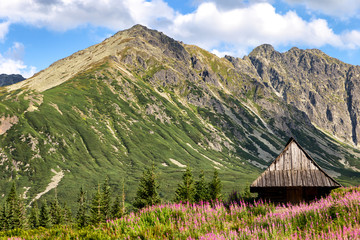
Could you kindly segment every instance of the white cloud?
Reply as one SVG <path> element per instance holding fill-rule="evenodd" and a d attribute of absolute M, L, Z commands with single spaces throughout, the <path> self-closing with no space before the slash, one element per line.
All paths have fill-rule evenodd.
<path fill-rule="evenodd" d="M 339 17 L 345 19 L 355 16 L 359 16 L 360 6 L 360 1 L 358 0 L 282 0 L 285 2 L 291 5 L 302 5 L 306 7 L 306 8 L 310 10 L 320 12 L 329 15 Z"/>
<path fill-rule="evenodd" d="M 212 53 L 218 56 L 219 57 L 224 57 L 226 55 L 234 56 L 235 55 L 234 52 L 228 51 L 219 51 L 218 49 L 215 49 L 211 50 L 211 52 Z"/>
<path fill-rule="evenodd" d="M 3 40 L 8 32 L 9 27 L 10 23 L 8 22 L 1 22 L 0 25 L 0 40 Z"/>
<path fill-rule="evenodd" d="M 348 34 L 343 35 L 335 34 L 324 19 L 305 20 L 292 11 L 283 14 L 277 13 L 275 8 L 270 4 L 271 0 L 233 0 L 193 0 L 200 4 L 192 14 L 182 14 L 169 7 L 165 0 L 39 0 L 28 1 L 24 0 L 13 0 L 11 1 L 0 1 L 0 18 L 4 18 L 13 23 L 24 23 L 56 30 L 66 30 L 89 24 L 106 27 L 115 30 L 120 30 L 138 23 L 161 30 L 173 37 L 183 41 L 196 44 L 210 50 L 215 49 L 223 44 L 230 45 L 242 50 L 254 47 L 263 43 L 269 43 L 277 46 L 284 45 L 288 46 L 295 45 L 314 47 L 320 47 L 326 45 L 349 48 L 359 45 L 353 42 L 356 39 Z M 325 0 L 310 1 L 290 0 L 283 0 L 293 4 L 300 2 L 312 4 L 324 5 Z M 336 4 L 338 0 L 329 0 L 331 6 Z M 0 40 L 2 31 L 6 35 L 6 30 L 1 31 L 0 24 Z M 8 29 L 8 23 L 4 24 L 3 28 Z M 219 52 L 225 49 L 218 49 Z"/>
<path fill-rule="evenodd" d="M 24 56 L 25 50 L 25 48 L 23 44 L 18 42 L 14 42 L 12 47 L 7 50 L 5 54 L 6 57 L 15 60 L 22 60 Z"/>
<path fill-rule="evenodd" d="M 24 45 L 21 43 L 15 42 L 11 48 L 3 55 L 0 54 L 0 74 L 4 73 L 7 74 L 20 74 L 24 76 L 26 78 L 30 77 L 36 73 L 36 68 L 32 66 L 28 66 L 24 64 L 23 60 L 24 49 Z"/>
<path fill-rule="evenodd" d="M 195 12 L 184 15 L 179 15 L 174 19 L 172 28 L 163 30 L 174 36 L 187 42 L 196 44 L 208 49 L 212 49 L 225 43 L 239 48 L 245 48 L 254 47 L 260 44 L 269 43 L 276 46 L 283 45 L 306 45 L 314 47 L 320 47 L 328 44 L 334 46 L 339 47 L 343 46 L 341 36 L 335 34 L 324 19 L 316 19 L 309 21 L 305 21 L 294 12 L 290 11 L 282 15 L 276 12 L 274 7 L 268 3 L 255 3 L 243 8 L 224 10 L 220 10 L 215 3 L 208 2 L 200 5 Z"/>
<path fill-rule="evenodd" d="M 344 33 L 343 36 L 344 41 L 346 45 L 346 48 L 351 49 L 355 49 L 360 48 L 360 32 L 355 30 L 352 30 L 352 31 Z"/>
<path fill-rule="evenodd" d="M 45 27 L 54 30 L 64 31 L 70 29 L 89 24 L 96 26 L 105 26 L 113 30 L 117 30 L 132 26 L 137 23 L 148 25 L 164 24 L 173 18 L 174 14 L 174 10 L 168 6 L 168 4 L 162 0 L 154 0 L 150 1 L 142 0 L 54 0 L 34 0 L 30 1 L 22 0 L 13 0 L 11 1 L 0 1 L 0 18 L 5 18 L 12 22 L 26 23 L 40 27 Z"/>
<path fill-rule="evenodd" d="M 224 10 L 226 10 L 238 8 L 242 8 L 247 6 L 250 4 L 262 2 L 273 2 L 273 0 L 194 0 L 193 2 L 197 5 L 199 5 L 203 3 L 215 3 L 218 8 Z"/>

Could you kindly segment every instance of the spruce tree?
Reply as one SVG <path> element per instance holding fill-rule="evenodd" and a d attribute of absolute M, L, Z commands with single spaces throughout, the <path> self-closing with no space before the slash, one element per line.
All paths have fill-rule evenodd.
<path fill-rule="evenodd" d="M 5 228 L 6 230 L 10 229 L 14 229 L 15 227 L 16 222 L 17 218 L 15 214 L 15 209 L 17 205 L 17 201 L 16 188 L 14 183 L 13 183 L 10 191 L 6 200 L 5 205 L 6 209 L 5 214 L 6 219 L 7 217 L 7 225 L 6 223 Z"/>
<path fill-rule="evenodd" d="M 29 224 L 30 228 L 38 228 L 40 226 L 39 223 L 39 217 L 40 213 L 38 207 L 37 201 L 35 201 L 32 206 L 30 211 Z"/>
<path fill-rule="evenodd" d="M 18 201 L 18 208 L 19 214 L 20 224 L 19 228 L 26 228 L 28 223 L 27 222 L 27 217 L 26 208 L 23 198 L 23 196 L 21 195 Z"/>
<path fill-rule="evenodd" d="M 188 165 L 186 169 L 186 170 L 182 177 L 183 181 L 182 183 L 178 184 L 178 188 L 176 190 L 175 195 L 176 193 L 175 200 L 175 201 L 180 202 L 180 201 L 185 202 L 193 203 L 194 202 L 195 190 L 195 186 L 192 174 L 191 168 Z"/>
<path fill-rule="evenodd" d="M 209 200 L 209 195 L 208 186 L 206 182 L 205 181 L 204 171 L 202 169 L 201 172 L 199 176 L 199 180 L 195 182 L 195 193 L 194 198 L 195 202 L 205 201 Z"/>
<path fill-rule="evenodd" d="M 42 227 L 47 228 L 51 227 L 51 222 L 50 211 L 46 199 L 42 205 L 40 212 L 39 221 L 39 225 Z"/>
<path fill-rule="evenodd" d="M 5 229 L 7 224 L 6 222 L 6 218 L 5 203 L 4 205 L 0 207 L 0 231 L 4 231 L 7 229 Z"/>
<path fill-rule="evenodd" d="M 102 198 L 100 190 L 100 186 L 98 186 L 98 189 L 96 193 L 94 194 L 90 208 L 90 222 L 92 225 L 96 225 L 102 222 L 103 217 L 102 212 Z"/>
<path fill-rule="evenodd" d="M 123 214 L 121 205 L 120 198 L 119 199 L 118 195 L 113 203 L 112 209 L 111 211 L 111 215 L 112 219 L 117 219 L 121 218 Z"/>
<path fill-rule="evenodd" d="M 217 169 L 215 169 L 214 172 L 213 178 L 209 184 L 209 191 L 210 199 L 214 201 L 219 200 L 221 200 L 222 196 L 221 192 L 222 190 L 222 184 L 220 178 L 219 178 Z"/>
<path fill-rule="evenodd" d="M 61 207 L 59 204 L 57 196 L 57 192 L 55 188 L 55 199 L 51 202 L 50 207 L 50 214 L 51 224 L 54 225 L 59 225 L 63 223 L 63 212 Z"/>
<path fill-rule="evenodd" d="M 106 179 L 102 187 L 101 201 L 101 205 L 102 221 L 104 222 L 111 217 L 111 191 L 109 183 L 109 178 L 106 178 Z"/>
<path fill-rule="evenodd" d="M 123 216 L 126 212 L 125 201 L 125 181 L 123 178 L 122 183 L 122 189 L 121 204 L 121 209 Z"/>
<path fill-rule="evenodd" d="M 79 206 L 78 211 L 76 217 L 76 222 L 79 227 L 85 227 L 87 224 L 88 218 L 87 213 L 86 198 L 85 194 L 86 195 L 82 187 L 81 186 L 78 202 Z"/>
<path fill-rule="evenodd" d="M 8 196 L 5 203 L 6 207 L 6 216 L 7 220 L 6 229 L 13 229 L 20 228 L 24 227 L 26 219 L 24 205 L 21 198 L 20 200 L 17 195 L 15 183 L 13 183 L 12 187 Z"/>
<path fill-rule="evenodd" d="M 66 205 L 68 204 L 64 203 L 63 208 L 63 218 L 64 224 L 69 225 L 72 223 L 72 214 L 71 209 Z"/>
<path fill-rule="evenodd" d="M 143 208 L 147 206 L 151 206 L 157 204 L 161 202 L 160 198 L 158 193 L 159 185 L 157 181 L 157 175 L 155 172 L 155 167 L 153 163 L 151 168 L 147 168 L 143 173 L 142 177 L 141 177 L 139 186 L 136 195 L 134 204 L 133 204 L 135 208 L 139 209 Z"/>

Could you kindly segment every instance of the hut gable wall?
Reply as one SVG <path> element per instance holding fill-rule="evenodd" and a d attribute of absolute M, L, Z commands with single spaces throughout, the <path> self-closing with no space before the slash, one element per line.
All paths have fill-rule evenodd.
<path fill-rule="evenodd" d="M 274 187 L 331 187 L 335 188 L 341 186 L 341 185 L 329 176 L 320 167 L 293 138 L 291 138 L 285 148 L 270 166 L 263 172 L 259 178 L 255 180 L 251 186 L 251 188 Z"/>

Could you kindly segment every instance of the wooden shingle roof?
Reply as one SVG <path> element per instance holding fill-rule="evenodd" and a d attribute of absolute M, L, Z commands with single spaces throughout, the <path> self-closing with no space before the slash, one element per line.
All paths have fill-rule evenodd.
<path fill-rule="evenodd" d="M 251 188 L 274 187 L 329 187 L 334 188 L 342 186 L 327 174 L 310 156 L 297 142 L 294 138 L 290 138 L 284 149 L 280 154 L 268 168 L 251 184 Z"/>

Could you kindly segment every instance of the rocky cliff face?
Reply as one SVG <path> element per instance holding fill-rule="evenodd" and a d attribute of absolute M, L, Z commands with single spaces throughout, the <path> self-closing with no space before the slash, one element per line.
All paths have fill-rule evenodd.
<path fill-rule="evenodd" d="M 358 145 L 359 128 L 358 124 L 359 100 L 359 74 L 360 67 L 347 64 L 328 56 L 319 50 L 314 49 L 310 50 L 301 50 L 297 48 L 293 48 L 285 53 L 280 53 L 276 51 L 269 45 L 263 45 L 251 51 L 249 58 L 256 69 L 262 82 L 287 103 L 306 113 L 312 124 L 346 142 L 354 145 Z"/>
<path fill-rule="evenodd" d="M 0 87 L 3 86 L 5 86 L 17 83 L 18 82 L 25 80 L 25 78 L 19 74 L 13 74 L 9 75 L 5 74 L 0 74 Z"/>
<path fill-rule="evenodd" d="M 295 48 L 285 53 L 279 53 L 268 45 L 261 46 L 242 59 L 229 56 L 220 58 L 198 47 L 179 42 L 157 31 L 139 25 L 118 33 L 99 44 L 90 47 L 58 61 L 29 79 L 0 90 L 0 169 L 3 174 L 0 180 L 0 186 L 9 186 L 12 179 L 16 178 L 21 186 L 26 188 L 29 202 L 40 193 L 43 199 L 50 197 L 53 176 L 61 176 L 57 188 L 59 198 L 70 199 L 78 192 L 74 182 L 91 189 L 108 176 L 116 191 L 122 178 L 127 179 L 129 201 L 135 195 L 138 178 L 146 166 L 154 162 L 161 173 L 162 195 L 167 199 L 172 199 L 173 192 L 186 164 L 194 168 L 195 174 L 203 168 L 208 176 L 216 168 L 224 182 L 225 193 L 251 183 L 258 175 L 279 153 L 290 136 L 294 137 L 326 171 L 343 183 L 360 183 L 360 151 L 347 143 L 357 144 L 359 133 L 358 127 L 359 105 L 358 91 L 359 85 L 358 69 L 329 57 L 317 50 L 300 50 Z M 6 188 L 0 188 L 0 197 L 4 192 Z"/>

